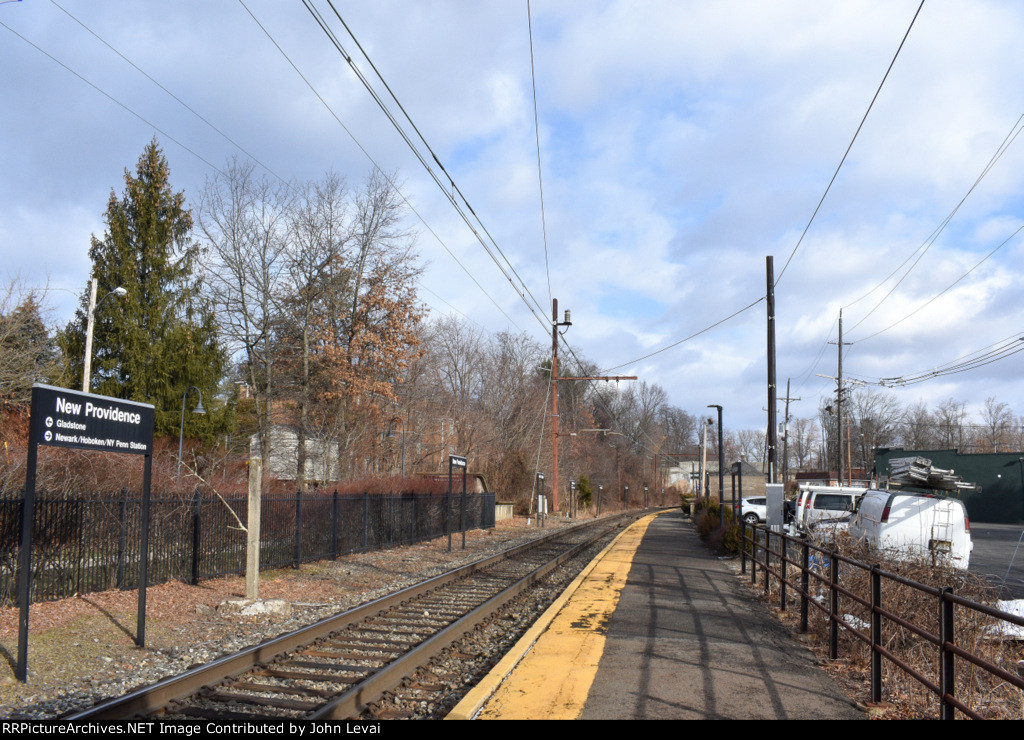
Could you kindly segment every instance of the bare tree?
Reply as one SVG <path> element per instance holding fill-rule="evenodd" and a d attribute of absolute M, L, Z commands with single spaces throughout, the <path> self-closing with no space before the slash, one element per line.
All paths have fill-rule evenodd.
<path fill-rule="evenodd" d="M 1010 408 L 1006 403 L 997 401 L 996 397 L 990 397 L 986 399 L 982 414 L 983 429 L 982 440 L 985 450 L 993 452 L 1006 451 L 1012 447 L 1012 428 L 1014 416 Z"/>
<path fill-rule="evenodd" d="M 874 449 L 890 445 L 896 440 L 903 413 L 899 403 L 893 394 L 865 388 L 854 391 L 851 395 L 850 410 L 852 419 L 850 445 L 853 457 L 857 465 L 867 470 L 874 466 Z"/>
<path fill-rule="evenodd" d="M 205 253 L 209 270 L 208 288 L 224 334 L 236 358 L 240 355 L 247 383 L 253 391 L 256 423 L 262 452 L 266 456 L 271 417 L 271 400 L 276 389 L 274 376 L 273 329 L 287 277 L 288 215 L 291 197 L 288 189 L 255 175 L 253 163 L 233 160 L 224 172 L 207 181 L 201 200 L 198 219 L 200 231 L 205 238 Z"/>
<path fill-rule="evenodd" d="M 934 416 L 929 412 L 926 404 L 922 401 L 918 401 L 905 409 L 901 417 L 899 427 L 899 437 L 903 446 L 909 450 L 921 450 L 935 446 L 935 431 L 937 427 Z"/>
<path fill-rule="evenodd" d="M 938 444 L 943 448 L 964 449 L 966 444 L 969 440 L 969 431 L 967 427 L 967 419 L 966 404 L 950 398 L 940 404 L 934 415 L 936 427 Z"/>
<path fill-rule="evenodd" d="M 789 426 L 789 451 L 796 470 L 805 469 L 813 459 L 818 433 L 818 427 L 813 419 L 805 418 L 797 418 Z"/>

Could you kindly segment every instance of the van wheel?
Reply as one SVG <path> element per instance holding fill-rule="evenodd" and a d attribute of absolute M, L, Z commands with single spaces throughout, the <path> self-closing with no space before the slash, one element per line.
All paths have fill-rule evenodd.
<path fill-rule="evenodd" d="M 760 520 L 756 513 L 749 513 L 744 516 L 744 520 L 749 524 L 753 525 L 758 524 Z"/>

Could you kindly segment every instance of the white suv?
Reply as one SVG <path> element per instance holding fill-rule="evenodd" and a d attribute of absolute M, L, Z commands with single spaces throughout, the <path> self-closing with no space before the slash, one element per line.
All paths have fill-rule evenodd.
<path fill-rule="evenodd" d="M 749 524 L 765 523 L 767 515 L 767 502 L 766 497 L 754 497 L 743 499 L 742 498 L 740 516 Z"/>

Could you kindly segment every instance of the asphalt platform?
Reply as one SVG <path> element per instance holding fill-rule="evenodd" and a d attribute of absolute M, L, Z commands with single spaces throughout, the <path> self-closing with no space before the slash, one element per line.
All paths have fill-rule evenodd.
<path fill-rule="evenodd" d="M 595 559 L 508 656 L 448 715 L 450 719 L 857 719 L 866 717 L 815 663 L 813 657 L 755 598 L 728 564 L 705 549 L 689 521 L 678 510 L 646 517 L 627 529 Z"/>

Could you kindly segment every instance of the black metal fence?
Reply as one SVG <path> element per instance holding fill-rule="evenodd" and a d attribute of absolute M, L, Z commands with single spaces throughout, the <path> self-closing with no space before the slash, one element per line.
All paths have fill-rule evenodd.
<path fill-rule="evenodd" d="M 336 493 L 262 497 L 260 569 L 297 566 L 304 561 L 330 559 L 346 553 L 375 550 L 437 538 L 451 531 L 494 528 L 495 494 L 453 494 L 340 494 Z M 138 587 L 141 498 L 123 491 L 116 495 L 55 496 L 37 493 L 34 521 L 31 601 L 37 602 L 114 588 L 131 589 Z M 175 580 L 197 583 L 201 579 L 245 571 L 247 500 L 245 496 L 223 498 L 197 490 L 190 499 L 150 499 L 149 584 Z M 22 493 L 0 493 L 0 606 L 15 604 Z"/>
<path fill-rule="evenodd" d="M 861 644 L 869 651 L 870 703 L 882 704 L 885 676 L 898 671 L 911 677 L 938 704 L 937 717 L 954 720 L 957 711 L 971 718 L 1004 717 L 1006 708 L 1019 713 L 1024 700 L 1024 682 L 1012 650 L 999 651 L 998 646 L 1015 645 L 1017 638 L 1007 632 L 1024 626 L 1024 618 L 956 595 L 952 586 L 936 588 L 839 554 L 836 550 L 756 526 L 742 525 L 742 573 L 749 571 L 752 586 L 762 577 L 765 595 L 778 595 L 780 611 L 796 601 L 799 605 L 799 632 L 807 632 L 814 610 L 827 624 L 829 659 L 839 659 L 841 636 L 849 652 Z M 901 598 L 896 598 L 897 589 L 903 588 Z"/>

